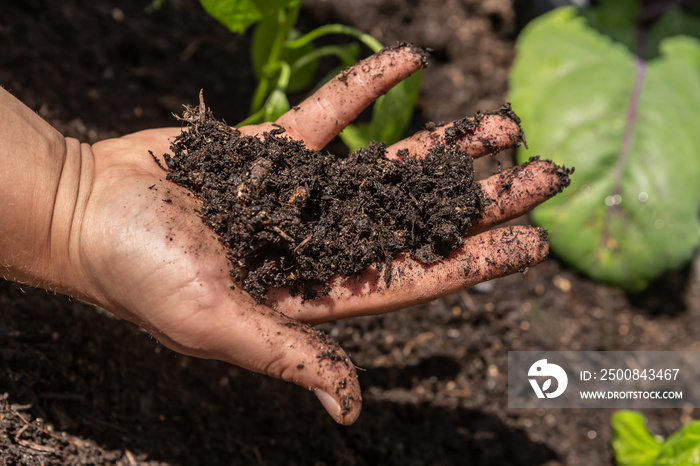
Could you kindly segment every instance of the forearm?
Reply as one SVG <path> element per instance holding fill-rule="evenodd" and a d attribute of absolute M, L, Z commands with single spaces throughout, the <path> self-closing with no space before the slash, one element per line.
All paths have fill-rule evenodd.
<path fill-rule="evenodd" d="M 75 226 L 76 210 L 79 206 L 81 178 L 86 168 L 81 146 L 75 139 L 67 139 L 35 113 L 0 87 L 0 274 L 5 278 L 63 292 L 68 288 L 67 275 L 71 268 L 71 229 Z"/>

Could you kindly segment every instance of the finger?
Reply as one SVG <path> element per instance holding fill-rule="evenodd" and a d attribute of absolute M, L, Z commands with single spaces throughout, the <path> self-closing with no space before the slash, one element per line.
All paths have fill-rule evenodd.
<path fill-rule="evenodd" d="M 387 158 L 399 158 L 399 151 L 406 151 L 410 154 L 418 156 L 424 155 L 432 148 L 441 144 L 455 145 L 473 158 L 477 158 L 489 154 L 494 154 L 502 150 L 520 145 L 524 141 L 518 118 L 509 107 L 504 107 L 498 111 L 491 114 L 480 114 L 472 118 L 464 118 L 448 124 L 418 132 L 412 136 L 387 147 Z"/>
<path fill-rule="evenodd" d="M 355 367 L 343 350 L 325 334 L 265 306 L 256 304 L 245 292 L 231 289 L 232 299 L 222 303 L 214 303 L 216 292 L 209 297 L 199 296 L 197 304 L 208 301 L 212 306 L 195 313 L 188 313 L 186 318 L 160 326 L 158 331 L 153 333 L 165 345 L 184 354 L 227 361 L 250 370 L 292 382 L 313 392 L 336 422 L 346 425 L 354 423 L 361 410 L 362 400 Z"/>
<path fill-rule="evenodd" d="M 551 162 L 534 158 L 529 162 L 511 168 L 482 181 L 481 186 L 484 193 L 490 201 L 485 207 L 481 218 L 475 221 L 468 234 L 475 234 L 528 212 L 538 205 L 559 193 L 570 184 L 569 176 L 574 170 L 558 166 Z"/>
<path fill-rule="evenodd" d="M 387 92 L 394 86 L 425 65 L 425 52 L 417 47 L 406 45 L 398 45 L 383 50 L 347 69 L 322 87 L 299 105 L 281 116 L 275 123 L 286 129 L 290 137 L 301 140 L 311 149 L 320 150 L 367 107 L 379 97 Z"/>
<path fill-rule="evenodd" d="M 385 313 L 422 302 L 426 302 L 481 282 L 523 271 L 543 261 L 548 253 L 547 233 L 543 229 L 526 226 L 513 226 L 484 232 L 478 235 L 467 237 L 462 247 L 452 254 L 444 261 L 428 265 L 422 264 L 405 255 L 397 257 L 391 264 L 392 270 L 390 283 L 385 282 L 384 274 L 375 267 L 370 267 L 358 277 L 338 278 L 332 283 L 329 295 L 317 299 L 304 301 L 297 297 L 291 297 L 288 291 L 271 289 L 268 296 L 268 304 L 286 315 L 307 322 L 316 323 L 354 316 Z"/>

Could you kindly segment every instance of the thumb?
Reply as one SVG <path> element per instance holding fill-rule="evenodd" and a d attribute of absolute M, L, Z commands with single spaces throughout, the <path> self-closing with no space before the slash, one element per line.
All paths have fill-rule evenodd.
<path fill-rule="evenodd" d="M 232 300 L 222 300 L 203 312 L 199 312 L 177 325 L 178 330 L 160 328 L 159 336 L 162 343 L 180 352 L 200 357 L 220 359 L 253 371 L 295 383 L 313 392 L 336 422 L 347 426 L 355 422 L 361 410 L 362 399 L 355 367 L 343 350 L 326 334 L 268 307 L 256 304 L 251 297 L 237 288 L 228 292 L 234 295 Z"/>
<path fill-rule="evenodd" d="M 362 399 L 355 366 L 342 348 L 326 334 L 307 325 L 271 310 L 277 318 L 270 319 L 275 327 L 282 327 L 288 331 L 276 336 L 277 344 L 283 349 L 283 354 L 269 352 L 261 358 L 266 367 L 264 373 L 296 384 L 312 390 L 327 411 L 338 424 L 349 425 L 356 421 L 361 411 Z"/>

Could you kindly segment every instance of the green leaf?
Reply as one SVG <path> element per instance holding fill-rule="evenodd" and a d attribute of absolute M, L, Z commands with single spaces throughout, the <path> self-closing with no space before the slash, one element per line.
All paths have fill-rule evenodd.
<path fill-rule="evenodd" d="M 386 94 L 378 99 L 375 104 L 370 122 L 350 125 L 341 132 L 340 136 L 345 145 L 352 151 L 368 146 L 372 141 L 383 142 L 389 145 L 399 140 L 410 122 L 420 90 L 422 71 L 421 69 L 393 88 Z"/>
<path fill-rule="evenodd" d="M 275 15 L 278 11 L 291 5 L 299 2 L 299 0 L 199 0 L 206 11 L 233 32 L 242 33 L 249 27 L 267 17 Z"/>
<path fill-rule="evenodd" d="M 519 162 L 536 154 L 576 168 L 570 188 L 535 210 L 531 218 L 549 231 L 552 250 L 570 264 L 592 277 L 628 289 L 640 289 L 662 272 L 680 266 L 691 257 L 700 240 L 700 223 L 697 216 L 700 199 L 700 139 L 697 132 L 700 125 L 700 41 L 687 34 L 689 25 L 695 25 L 677 10 L 670 10 L 647 35 L 646 62 L 630 51 L 629 37 L 636 37 L 635 21 L 613 20 L 609 12 L 590 10 L 584 15 L 574 8 L 560 8 L 531 22 L 521 34 L 516 45 L 516 61 L 510 73 L 511 103 L 522 120 L 531 151 L 518 150 Z M 611 8 L 609 0 L 602 7 Z"/>
<path fill-rule="evenodd" d="M 667 439 L 658 455 L 654 466 L 669 466 L 696 465 L 700 464 L 700 421 L 695 421 L 686 425 Z"/>
<path fill-rule="evenodd" d="M 639 413 L 634 411 L 623 410 L 615 413 L 612 417 L 611 422 L 613 430 L 613 437 L 612 444 L 615 455 L 616 462 L 618 466 L 654 466 L 656 458 L 662 448 L 663 443 L 652 435 L 647 429 L 643 416 Z"/>

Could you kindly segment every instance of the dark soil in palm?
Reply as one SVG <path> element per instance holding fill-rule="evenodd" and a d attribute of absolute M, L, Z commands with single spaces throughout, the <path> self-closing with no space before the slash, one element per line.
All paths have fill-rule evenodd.
<path fill-rule="evenodd" d="M 421 160 L 405 151 L 396 159 L 386 158 L 386 145 L 377 143 L 344 157 L 308 149 L 302 142 L 288 138 L 281 127 L 265 134 L 262 138 L 241 135 L 239 131 L 215 119 L 202 101 L 199 107 L 188 107 L 182 118 L 188 125 L 171 145 L 172 154 L 163 154 L 169 171 L 168 179 L 186 187 L 203 200 L 202 217 L 228 247 L 234 275 L 257 300 L 263 300 L 268 286 L 283 287 L 308 299 L 329 291 L 329 282 L 334 275 L 351 276 L 374 264 L 382 268 L 384 281 L 391 283 L 391 259 L 398 253 L 410 251 L 417 261 L 428 264 L 439 261 L 460 246 L 466 233 L 488 201 L 474 177 L 473 159 L 453 144 L 438 144 Z M 451 140 L 471 137 L 483 114 L 465 121 L 448 135 Z M 509 107 L 503 107 L 499 113 L 518 121 Z"/>

